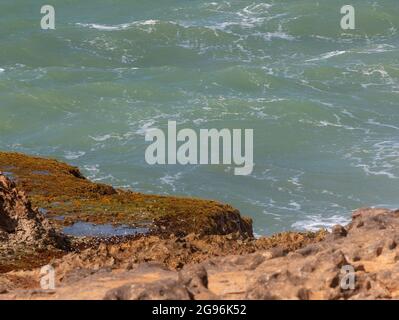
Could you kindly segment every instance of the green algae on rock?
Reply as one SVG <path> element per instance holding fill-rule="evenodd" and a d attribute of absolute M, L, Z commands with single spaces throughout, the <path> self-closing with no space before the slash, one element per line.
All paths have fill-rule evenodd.
<path fill-rule="evenodd" d="M 303 234 L 297 233 L 281 233 L 268 238 L 256 239 L 252 237 L 251 221 L 241 217 L 238 211 L 229 206 L 212 201 L 183 198 L 145 195 L 129 191 L 117 190 L 109 186 L 93 183 L 83 177 L 77 169 L 57 161 L 32 157 L 14 153 L 0 153 L 0 170 L 9 170 L 0 174 L 0 275 L 0 293 L 2 287 L 11 288 L 28 288 L 39 285 L 28 273 L 22 276 L 17 275 L 20 270 L 33 270 L 49 263 L 54 264 L 57 260 L 68 254 L 82 266 L 90 267 L 93 263 L 99 266 L 110 263 L 116 268 L 120 263 L 127 267 L 132 263 L 151 261 L 158 262 L 173 268 L 179 269 L 188 264 L 202 261 L 208 257 L 252 253 L 260 249 L 275 248 L 277 253 L 282 254 L 302 247 L 307 244 L 321 241 L 325 236 L 325 232 Z M 113 224 L 119 228 L 140 229 L 139 224 L 149 223 L 150 234 L 140 235 L 136 234 L 126 235 L 84 237 L 74 237 L 66 236 L 56 230 L 54 225 L 60 229 L 65 227 L 65 221 L 73 226 L 77 224 L 90 225 L 97 222 L 102 232 Z M 112 214 L 116 209 L 120 210 L 118 215 Z M 145 215 L 138 215 L 136 210 L 140 210 Z M 108 252 L 116 256 L 103 255 Z M 65 219 L 58 219 L 61 213 Z M 81 222 L 83 218 L 88 222 Z M 29 191 L 28 196 L 24 189 Z"/>
<path fill-rule="evenodd" d="M 0 171 L 5 171 L 15 182 L 18 186 L 26 192 L 33 205 L 41 208 L 59 229 L 65 226 L 81 221 L 99 224 L 109 223 L 117 225 L 142 226 L 150 228 L 151 232 L 163 235 L 175 234 L 181 236 L 191 233 L 196 233 L 202 235 L 238 233 L 245 237 L 252 237 L 252 219 L 241 216 L 238 210 L 228 205 L 209 200 L 144 194 L 126 190 L 116 189 L 111 186 L 92 182 L 85 178 L 77 168 L 56 160 L 48 159 L 16 153 L 0 152 Z M 63 215 L 62 220 L 56 218 Z"/>

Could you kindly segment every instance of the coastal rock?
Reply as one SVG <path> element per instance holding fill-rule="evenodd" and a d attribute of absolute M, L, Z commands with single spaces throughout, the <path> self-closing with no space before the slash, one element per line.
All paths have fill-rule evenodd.
<path fill-rule="evenodd" d="M 0 170 L 6 171 L 9 176 L 13 179 L 18 187 L 25 191 L 34 205 L 46 211 L 46 215 L 55 225 L 60 230 L 77 222 L 87 222 L 95 224 L 127 225 L 148 228 L 150 233 L 166 237 L 172 234 L 183 236 L 193 233 L 204 235 L 225 235 L 238 232 L 241 237 L 253 238 L 252 225 L 252 219 L 241 216 L 239 211 L 229 205 L 210 200 L 145 194 L 134 192 L 130 190 L 116 189 L 111 186 L 92 182 L 84 177 L 77 168 L 55 160 L 29 156 L 17 153 L 0 152 Z M 5 235 L 1 233 L 0 238 Z"/>
<path fill-rule="evenodd" d="M 82 299 L 224 299 L 298 299 L 302 300 L 329 299 L 399 299 L 399 212 L 382 209 L 360 209 L 354 213 L 352 221 L 347 227 L 335 226 L 333 232 L 321 239 L 314 235 L 309 242 L 295 243 L 294 239 L 307 238 L 299 234 L 283 235 L 255 240 L 240 240 L 233 236 L 211 236 L 206 239 L 197 235 L 189 235 L 183 238 L 173 237 L 166 239 L 155 237 L 133 240 L 126 243 L 105 245 L 65 256 L 54 263 L 57 276 L 57 288 L 52 296 L 32 294 L 35 290 L 26 288 L 23 294 L 18 290 L 18 283 L 33 283 L 39 272 L 14 272 L 1 276 L 4 290 L 0 298 L 43 299 L 69 299 L 78 297 Z M 291 239 L 291 243 L 279 242 L 275 240 Z M 152 263 L 144 262 L 145 252 Z"/>
<path fill-rule="evenodd" d="M 302 299 L 399 299 L 399 211 L 364 208 L 354 212 L 348 226 L 334 226 L 331 233 L 321 230 L 315 233 L 286 232 L 258 239 L 252 237 L 251 220 L 242 217 L 236 209 L 214 201 L 147 195 L 116 189 L 109 186 L 93 183 L 84 178 L 77 169 L 57 161 L 0 152 L 0 167 L 12 171 L 0 177 L 0 299 L 195 299 Z M 66 238 L 57 231 L 68 221 L 111 222 L 142 221 L 146 218 L 151 220 L 152 233 L 143 236 L 99 238 Z M 40 267 L 49 263 L 54 267 L 56 290 L 40 290 Z M 68 213 L 73 212 L 55 230 L 47 218 Z M 46 217 L 35 208 L 34 204 L 46 209 Z M 21 191 L 21 187 L 26 188 L 27 194 Z"/>
<path fill-rule="evenodd" d="M 138 277 L 156 272 L 163 273 L 162 279 L 149 283 L 134 283 L 126 285 L 110 290 L 105 294 L 104 299 L 109 300 L 189 300 L 212 299 L 218 298 L 207 289 L 208 282 L 207 277 L 207 272 L 205 268 L 196 265 L 183 270 L 178 273 L 177 280 L 175 274 L 169 273 L 162 268 L 148 271 L 148 264 L 143 264 L 136 271 L 132 273 L 132 278 Z"/>
<path fill-rule="evenodd" d="M 62 237 L 56 233 L 47 219 L 36 209 L 32 208 L 30 201 L 26 197 L 25 193 L 17 189 L 15 183 L 5 176 L 0 171 L 0 246 L 5 247 L 10 247 L 19 245 L 39 247 L 44 247 L 48 245 L 58 246 L 62 245 Z"/>
<path fill-rule="evenodd" d="M 136 284 L 126 285 L 122 287 L 112 290 L 106 293 L 105 300 L 190 300 L 190 295 L 186 288 L 177 281 L 173 280 L 160 280 L 160 281 L 148 284 Z"/>

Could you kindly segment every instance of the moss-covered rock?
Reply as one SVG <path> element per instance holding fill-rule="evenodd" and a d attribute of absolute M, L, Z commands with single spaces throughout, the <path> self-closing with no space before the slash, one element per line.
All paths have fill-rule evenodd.
<path fill-rule="evenodd" d="M 77 168 L 55 160 L 25 155 L 17 153 L 0 152 L 0 170 L 13 179 L 19 188 L 27 193 L 33 205 L 39 207 L 58 228 L 80 221 L 90 222 L 97 224 L 107 223 L 149 227 L 152 233 L 167 235 L 173 234 L 184 235 L 191 233 L 196 233 L 201 235 L 238 233 L 245 237 L 252 237 L 252 219 L 241 217 L 239 211 L 228 205 L 219 203 L 215 201 L 167 196 L 151 195 L 113 188 L 112 186 L 92 182 L 84 177 Z M 64 219 L 53 219 L 62 216 Z"/>

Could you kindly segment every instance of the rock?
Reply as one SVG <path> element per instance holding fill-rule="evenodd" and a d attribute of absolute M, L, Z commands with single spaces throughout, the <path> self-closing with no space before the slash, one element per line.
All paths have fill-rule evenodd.
<path fill-rule="evenodd" d="M 340 237 L 346 237 L 347 233 L 346 229 L 343 226 L 339 225 L 335 225 L 332 229 L 332 233 L 335 237 L 339 238 Z"/>
<path fill-rule="evenodd" d="M 322 299 L 394 299 L 399 297 L 399 248 L 396 244 L 399 236 L 399 216 L 396 211 L 376 209 L 362 209 L 347 227 L 335 227 L 332 234 L 319 241 L 304 240 L 304 235 L 282 235 L 239 243 L 235 236 L 197 236 L 192 234 L 181 238 L 173 236 L 166 239 L 153 236 L 116 244 L 102 244 L 96 248 L 90 248 L 78 253 L 69 254 L 54 262 L 59 283 L 55 294 L 39 297 L 49 299 L 73 299 L 78 293 L 80 298 L 87 299 L 183 299 L 297 299 L 305 300 Z M 18 281 L 14 280 L 13 276 L 6 274 L 0 282 L 6 284 L 8 292 L 0 295 L 0 299 L 13 297 L 35 299 L 39 296 L 27 293 L 23 295 L 17 290 L 22 276 L 25 283 L 35 283 L 32 274 L 21 272 Z M 287 254 L 289 248 L 298 247 L 298 239 L 302 239 L 303 247 Z M 364 225 L 360 229 L 367 230 L 360 232 L 358 226 L 359 221 Z M 154 260 L 150 263 L 136 264 L 148 260 Z M 307 239 L 319 239 L 314 234 Z"/>
<path fill-rule="evenodd" d="M 52 219 L 61 216 L 65 216 L 62 221 L 55 219 L 53 221 L 54 225 L 59 228 L 82 221 L 98 224 L 112 223 L 110 224 L 143 225 L 150 229 L 152 233 L 166 237 L 172 234 L 181 237 L 194 233 L 201 235 L 225 235 L 236 233 L 242 238 L 253 238 L 252 219 L 241 216 L 238 210 L 229 205 L 209 200 L 137 193 L 129 190 L 116 189 L 111 186 L 92 182 L 84 177 L 77 168 L 55 160 L 29 156 L 17 153 L 0 152 L 0 169 L 5 168 L 12 173 L 18 187 L 26 191 L 34 205 L 46 210 L 48 218 Z M 9 224 L 5 220 L 3 224 Z"/>
<path fill-rule="evenodd" d="M 0 173 L 0 244 L 4 247 L 11 247 L 20 244 L 27 246 L 42 247 L 47 245 L 60 246 L 64 245 L 62 236 L 57 234 L 47 219 L 36 209 L 32 208 L 30 201 L 26 197 L 25 193 L 17 189 L 15 183 L 5 176 Z"/>
<path fill-rule="evenodd" d="M 393 297 L 399 289 L 399 280 L 394 275 L 398 272 L 394 269 L 397 255 L 396 247 L 393 243 L 399 233 L 399 216 L 392 211 L 379 209 L 375 211 L 368 209 L 365 215 L 355 215 L 354 220 L 347 228 L 336 227 L 334 237 L 325 240 L 298 250 L 296 254 L 286 256 L 278 254 L 273 257 L 265 251 L 267 258 L 261 259 L 261 251 L 255 254 L 243 256 L 227 256 L 212 260 L 212 264 L 203 263 L 206 269 L 213 271 L 208 276 L 208 290 L 220 298 L 229 298 L 233 293 L 238 297 L 249 299 L 369 299 L 387 299 Z M 355 289 L 342 287 L 343 273 L 343 267 L 352 267 L 354 271 Z M 359 220 L 369 232 L 358 232 L 358 228 L 354 227 Z M 248 268 L 253 264 L 257 266 L 253 268 Z"/>
<path fill-rule="evenodd" d="M 168 279 L 155 282 L 148 284 L 136 284 L 126 285 L 116 289 L 114 289 L 106 293 L 104 300 L 191 300 L 191 297 L 186 287 L 183 286 L 179 281 L 173 280 Z"/>
<path fill-rule="evenodd" d="M 208 276 L 206 268 L 202 265 L 194 265 L 185 268 L 179 272 L 179 282 L 186 288 L 190 295 L 193 300 L 212 300 L 217 299 L 217 296 L 208 290 Z"/>
<path fill-rule="evenodd" d="M 323 230 L 316 233 L 287 232 L 257 239 L 252 238 L 251 221 L 244 218 L 232 207 L 211 201 L 145 195 L 114 189 L 109 186 L 95 184 L 85 179 L 76 168 L 54 161 L 9 154 L 0 153 L 0 168 L 11 159 L 16 163 L 15 174 L 19 185 L 0 174 L 0 299 L 129 299 L 133 300 L 154 299 L 198 300 L 203 299 L 399 299 L 399 211 L 365 208 L 354 211 L 351 223 L 346 226 L 334 226 L 330 234 Z M 131 212 L 135 220 L 139 212 L 142 220 L 143 208 L 153 211 L 146 217 L 153 219 L 155 228 L 161 228 L 154 234 L 138 237 L 86 239 L 73 239 L 74 252 L 68 252 L 70 244 L 32 204 L 18 186 L 25 186 L 36 203 L 59 201 L 63 191 L 73 203 L 72 208 L 77 215 L 70 218 L 107 221 L 116 217 L 112 209 L 125 210 L 120 221 L 127 218 Z M 57 289 L 50 293 L 39 290 L 40 266 L 50 261 L 55 269 Z M 37 183 L 31 183 L 31 169 L 47 170 L 48 174 L 39 176 Z M 88 207 L 100 210 L 99 216 L 87 214 Z M 61 249 L 58 256 L 53 248 Z M 61 206 L 56 209 L 65 210 L 67 206 Z"/>
<path fill-rule="evenodd" d="M 186 268 L 179 272 L 177 280 L 169 278 L 155 281 L 149 284 L 137 283 L 122 286 L 111 290 L 106 293 L 104 299 L 109 300 L 190 300 L 213 299 L 218 298 L 208 290 L 207 286 L 208 282 L 206 269 L 201 266 L 194 266 L 192 267 Z M 139 273 L 147 273 L 152 268 L 152 272 L 157 272 L 157 268 L 161 268 L 162 271 L 167 272 L 166 270 L 156 265 L 149 265 L 145 264 L 136 269 L 133 277 L 137 277 Z"/>

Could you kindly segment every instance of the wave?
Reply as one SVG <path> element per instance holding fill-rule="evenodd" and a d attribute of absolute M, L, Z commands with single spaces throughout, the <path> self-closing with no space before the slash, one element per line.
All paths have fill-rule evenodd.
<path fill-rule="evenodd" d="M 338 50 L 336 51 L 328 52 L 316 58 L 311 58 L 313 59 L 306 60 L 306 62 L 310 62 L 317 61 L 326 60 L 331 58 L 337 56 L 347 53 L 347 51 L 338 51 Z"/>
<path fill-rule="evenodd" d="M 372 54 L 389 52 L 396 51 L 397 49 L 395 46 L 387 44 L 376 44 L 378 45 L 374 45 L 370 48 L 365 49 L 357 51 L 357 53 L 366 54 Z"/>
<path fill-rule="evenodd" d="M 343 157 L 350 160 L 353 167 L 362 169 L 367 176 L 384 176 L 390 179 L 399 179 L 399 174 L 397 164 L 399 157 L 399 142 L 390 140 L 388 141 L 384 141 L 373 143 L 369 146 L 365 145 L 354 147 Z M 369 124 L 377 125 L 374 121 Z M 363 143 L 367 144 L 367 140 Z M 389 127 L 393 129 L 392 126 Z"/>
<path fill-rule="evenodd" d="M 138 21 L 127 23 L 114 25 L 110 25 L 91 23 L 76 23 L 76 25 L 83 27 L 87 27 L 93 29 L 104 31 L 117 31 L 124 30 L 137 26 L 152 26 L 162 22 L 158 20 L 145 20 L 143 21 Z"/>
<path fill-rule="evenodd" d="M 323 217 L 320 215 L 308 215 L 305 220 L 300 220 L 292 224 L 292 227 L 296 229 L 316 232 L 322 228 L 329 230 L 335 225 L 339 224 L 340 225 L 345 225 L 349 223 L 350 219 L 346 217 L 339 215 L 334 215 L 330 217 Z"/>
<path fill-rule="evenodd" d="M 64 154 L 65 159 L 70 160 L 75 160 L 85 155 L 87 153 L 83 151 L 72 152 L 74 151 L 65 151 L 65 156 Z"/>
<path fill-rule="evenodd" d="M 179 172 L 173 175 L 166 174 L 166 175 L 160 178 L 160 182 L 165 185 L 169 186 L 172 190 L 174 192 L 176 192 L 177 188 L 176 184 L 180 179 L 182 175 L 182 172 Z M 181 188 L 181 184 L 179 187 Z"/>

